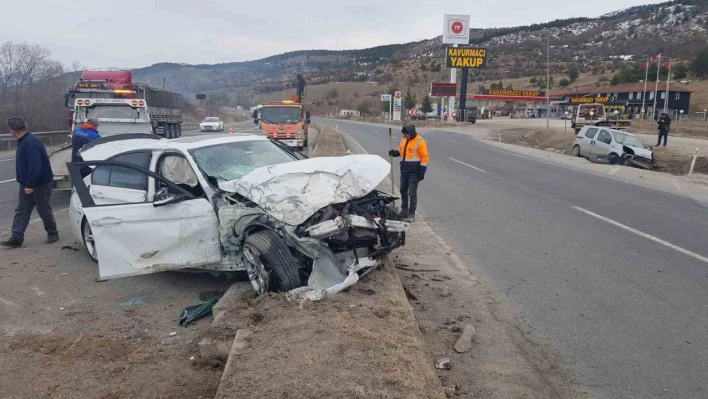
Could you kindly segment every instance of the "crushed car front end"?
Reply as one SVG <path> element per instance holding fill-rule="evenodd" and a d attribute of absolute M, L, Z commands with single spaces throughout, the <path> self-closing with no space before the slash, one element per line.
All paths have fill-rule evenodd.
<path fill-rule="evenodd" d="M 276 284 L 269 284 L 273 270 L 268 271 L 266 265 L 254 264 L 258 260 L 246 251 L 249 236 L 264 229 L 277 233 L 278 239 L 270 235 L 270 243 L 281 240 L 287 246 L 289 254 L 283 254 L 281 264 L 272 264 L 269 268 L 288 267 L 290 254 L 297 260 L 297 270 L 302 280 L 298 288 L 284 290 L 300 298 L 318 299 L 345 289 L 358 281 L 359 277 L 378 265 L 383 257 L 395 249 L 405 244 L 405 232 L 409 224 L 400 220 L 393 204 L 397 198 L 375 189 L 387 175 L 391 166 L 381 157 L 369 155 L 353 155 L 334 158 L 318 158 L 260 168 L 239 179 L 219 184 L 225 204 L 218 209 L 222 243 L 232 258 L 243 263 L 256 290 L 261 294 Z"/>

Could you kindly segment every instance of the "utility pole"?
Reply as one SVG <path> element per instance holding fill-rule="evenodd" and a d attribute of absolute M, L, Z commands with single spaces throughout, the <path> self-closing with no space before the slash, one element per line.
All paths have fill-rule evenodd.
<path fill-rule="evenodd" d="M 466 102 L 467 90 L 468 76 L 469 68 L 462 68 L 461 73 L 460 101 L 459 102 L 460 112 L 459 116 L 461 121 L 466 122 Z"/>
<path fill-rule="evenodd" d="M 546 90 L 547 110 L 547 129 L 551 128 L 550 127 L 550 89 L 551 91 L 550 82 L 550 36 L 547 37 L 547 86 Z"/>
<path fill-rule="evenodd" d="M 641 117 L 640 122 L 640 127 L 643 123 L 644 117 L 646 112 L 645 105 L 645 101 L 647 93 L 647 86 L 649 67 L 649 62 L 648 60 L 646 66 L 645 70 L 644 91 L 642 94 L 642 105 L 640 117 Z"/>
<path fill-rule="evenodd" d="M 165 83 L 166 79 L 167 78 L 163 77 L 162 86 L 163 91 L 165 88 Z"/>

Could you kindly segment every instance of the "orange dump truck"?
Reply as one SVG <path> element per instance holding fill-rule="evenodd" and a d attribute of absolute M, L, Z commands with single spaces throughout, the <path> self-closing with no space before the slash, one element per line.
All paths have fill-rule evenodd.
<path fill-rule="evenodd" d="M 262 104 L 262 107 L 254 112 L 254 122 L 259 124 L 260 129 L 268 138 L 281 141 L 288 146 L 301 150 L 308 145 L 308 127 L 310 123 L 310 118 L 309 111 L 305 110 L 304 104 L 290 100 L 288 101 L 274 102 Z"/>

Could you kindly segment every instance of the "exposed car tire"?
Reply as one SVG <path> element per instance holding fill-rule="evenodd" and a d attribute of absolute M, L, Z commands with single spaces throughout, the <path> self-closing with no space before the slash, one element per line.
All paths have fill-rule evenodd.
<path fill-rule="evenodd" d="M 81 225 L 82 235 L 82 239 L 84 247 L 87 253 L 93 262 L 98 263 L 97 253 L 96 246 L 90 226 L 88 223 L 86 218 L 84 218 Z"/>
<path fill-rule="evenodd" d="M 287 292 L 302 285 L 299 273 L 299 263 L 281 237 L 271 230 L 261 230 L 247 237 L 244 244 L 244 258 L 250 282 L 258 294 L 262 295 L 269 291 Z"/>
<path fill-rule="evenodd" d="M 580 147 L 578 145 L 574 145 L 576 146 L 573 146 L 571 154 L 576 157 L 580 157 Z"/>

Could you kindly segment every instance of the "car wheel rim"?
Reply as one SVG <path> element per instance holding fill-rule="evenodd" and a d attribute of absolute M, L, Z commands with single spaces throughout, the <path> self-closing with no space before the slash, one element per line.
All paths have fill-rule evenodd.
<path fill-rule="evenodd" d="M 88 223 L 84 223 L 84 231 L 83 233 L 85 246 L 89 254 L 93 259 L 97 259 L 97 252 L 94 237 L 92 233 L 91 229 Z"/>
<path fill-rule="evenodd" d="M 266 265 L 262 262 L 260 253 L 254 248 L 248 245 L 245 245 L 243 250 L 245 261 L 246 270 L 250 281 L 254 289 L 258 295 L 263 295 L 268 292 L 271 272 L 267 270 Z"/>

